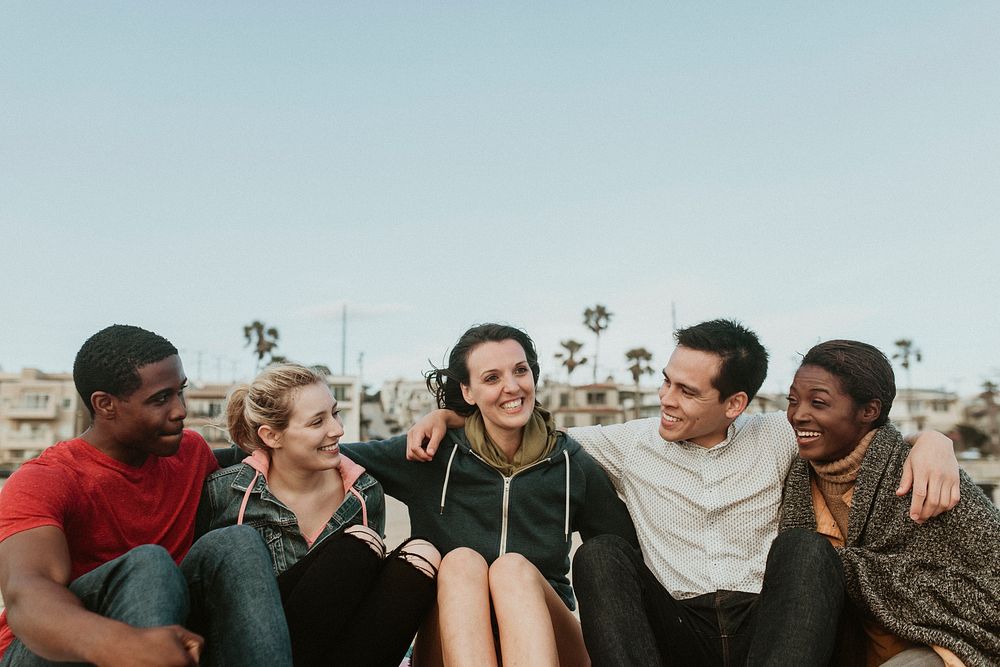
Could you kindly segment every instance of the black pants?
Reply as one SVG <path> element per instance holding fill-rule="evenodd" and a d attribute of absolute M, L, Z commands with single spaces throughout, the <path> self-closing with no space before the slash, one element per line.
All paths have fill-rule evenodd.
<path fill-rule="evenodd" d="M 844 598 L 844 579 L 839 557 L 825 538 L 811 531 L 796 529 L 778 535 L 769 552 L 761 594 L 721 590 L 685 600 L 674 600 L 643 563 L 641 553 L 619 538 L 605 534 L 583 544 L 574 558 L 574 587 L 578 598 L 585 642 L 595 667 L 618 665 L 624 667 L 674 665 L 692 666 L 781 665 L 827 665 L 834 648 L 838 619 Z"/>
<path fill-rule="evenodd" d="M 400 557 L 408 540 L 383 558 L 361 539 L 341 533 L 325 540 L 277 578 L 290 635 L 294 664 L 298 667 L 341 665 L 398 667 L 426 613 L 434 602 L 436 589 L 435 580 Z"/>

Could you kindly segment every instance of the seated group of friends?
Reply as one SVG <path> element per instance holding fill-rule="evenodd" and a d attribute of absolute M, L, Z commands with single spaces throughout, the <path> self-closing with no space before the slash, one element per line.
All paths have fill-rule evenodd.
<path fill-rule="evenodd" d="M 0 493 L 0 589 L 7 608 L 0 620 L 0 665 L 47 665 L 57 661 L 109 665 L 397 665 L 412 650 L 414 665 L 1000 665 L 1000 512 L 957 466 L 951 441 L 936 431 L 903 437 L 887 419 L 895 394 L 893 371 L 884 353 L 864 343 L 842 339 L 817 344 L 804 356 L 789 391 L 787 413 L 745 414 L 767 373 L 767 353 L 753 332 L 732 320 L 712 320 L 675 332 L 677 345 L 663 371 L 659 418 L 558 430 L 535 396 L 540 371 L 534 343 L 521 329 L 499 324 L 474 325 L 454 345 L 446 368 L 430 370 L 426 381 L 439 406 L 400 437 L 376 442 L 345 444 L 336 401 L 321 374 L 295 364 L 273 365 L 230 393 L 224 415 L 234 449 L 212 451 L 197 433 L 184 429 L 186 377 L 175 346 L 152 332 L 126 324 L 107 327 L 83 343 L 73 366 L 74 382 L 93 418 L 86 433 L 50 448 L 15 472 Z M 384 542 L 385 493 L 407 505 L 413 537 L 392 548 Z M 582 537 L 569 582 L 571 535 Z"/>

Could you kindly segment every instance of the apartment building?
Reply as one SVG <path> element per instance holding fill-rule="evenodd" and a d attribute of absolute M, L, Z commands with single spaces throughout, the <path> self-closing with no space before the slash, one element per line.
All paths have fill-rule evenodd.
<path fill-rule="evenodd" d="M 59 441 L 71 438 L 83 431 L 90 423 L 89 413 L 77 393 L 70 373 L 46 373 L 34 368 L 26 368 L 17 373 L 0 373 L 0 470 L 13 470 L 25 461 L 37 456 L 47 447 Z"/>

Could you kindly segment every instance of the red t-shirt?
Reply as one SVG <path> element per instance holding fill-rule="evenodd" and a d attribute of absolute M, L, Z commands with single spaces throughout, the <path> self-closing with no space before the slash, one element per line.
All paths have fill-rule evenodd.
<path fill-rule="evenodd" d="M 162 545 L 179 564 L 193 542 L 194 521 L 205 477 L 219 467 L 205 440 L 194 431 L 185 430 L 177 453 L 169 457 L 149 456 L 142 466 L 135 468 L 107 456 L 80 438 L 59 443 L 47 449 L 36 459 L 27 462 L 11 476 L 0 492 L 0 542 L 19 532 L 43 526 L 56 526 L 64 532 L 71 560 L 71 581 L 141 544 Z M 4 614 L 0 618 L 0 657 L 13 639 Z"/>

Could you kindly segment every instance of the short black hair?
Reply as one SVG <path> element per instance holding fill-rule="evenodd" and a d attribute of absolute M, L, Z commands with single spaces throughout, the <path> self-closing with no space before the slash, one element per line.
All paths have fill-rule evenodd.
<path fill-rule="evenodd" d="M 711 384 L 720 392 L 720 401 L 740 392 L 745 392 L 751 401 L 767 378 L 768 354 L 755 333 L 735 320 L 716 319 L 675 331 L 674 335 L 678 345 L 691 349 L 715 354 L 722 358 L 721 368 Z"/>
<path fill-rule="evenodd" d="M 486 342 L 501 342 L 507 340 L 514 340 L 523 348 L 528 365 L 533 375 L 533 383 L 537 386 L 540 370 L 537 353 L 533 341 L 523 330 L 507 325 L 492 323 L 486 323 L 473 326 L 462 335 L 451 351 L 447 368 L 441 369 L 433 369 L 425 374 L 427 388 L 435 396 L 438 407 L 450 409 L 463 416 L 468 416 L 474 413 L 477 408 L 464 400 L 461 385 L 470 385 L 470 375 L 467 363 L 468 356 L 473 349 Z"/>
<path fill-rule="evenodd" d="M 178 354 L 177 349 L 166 339 L 154 333 L 136 326 L 115 324 L 99 331 L 85 341 L 76 356 L 73 367 L 73 377 L 76 388 L 93 418 L 95 413 L 91 398 L 94 392 L 103 391 L 116 396 L 126 397 L 138 389 L 142 383 L 137 370 L 144 366 Z"/>
<path fill-rule="evenodd" d="M 809 350 L 803 358 L 800 366 L 816 366 L 827 371 L 838 379 L 843 389 L 852 399 L 858 408 L 877 398 L 881 403 L 881 412 L 872 427 L 880 427 L 886 423 L 896 392 L 894 373 L 892 366 L 885 354 L 875 347 L 866 343 L 850 340 L 832 340 L 818 344 Z"/>

